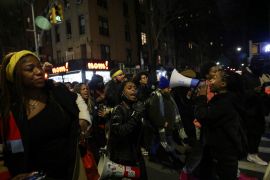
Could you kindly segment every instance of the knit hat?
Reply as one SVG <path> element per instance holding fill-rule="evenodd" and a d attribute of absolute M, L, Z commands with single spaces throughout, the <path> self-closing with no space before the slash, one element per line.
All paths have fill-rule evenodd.
<path fill-rule="evenodd" d="M 123 72 L 122 70 L 118 68 L 115 68 L 111 70 L 110 73 L 111 78 L 115 78 L 114 77 L 119 75 L 124 73 Z"/>
<path fill-rule="evenodd" d="M 88 85 L 89 85 L 90 89 L 95 90 L 100 90 L 104 88 L 104 84 L 103 77 L 101 75 L 95 74 L 92 76 L 92 78 Z"/>
<path fill-rule="evenodd" d="M 161 89 L 164 89 L 169 87 L 169 80 L 163 76 L 161 76 L 159 82 L 159 86 L 157 86 Z"/>
<path fill-rule="evenodd" d="M 186 70 L 180 72 L 180 74 L 182 74 L 184 76 L 191 78 L 195 78 L 196 77 L 196 73 L 194 71 L 190 69 L 186 69 Z"/>
<path fill-rule="evenodd" d="M 11 56 L 10 59 L 10 60 L 6 67 L 6 75 L 7 79 L 11 82 L 13 82 L 14 78 L 13 80 L 13 75 L 15 68 L 16 65 L 19 61 L 23 57 L 27 55 L 31 55 L 35 57 L 39 60 L 39 57 L 37 55 L 30 51 L 26 50 L 21 50 L 23 51 L 20 51 L 8 54 L 7 56 Z"/>

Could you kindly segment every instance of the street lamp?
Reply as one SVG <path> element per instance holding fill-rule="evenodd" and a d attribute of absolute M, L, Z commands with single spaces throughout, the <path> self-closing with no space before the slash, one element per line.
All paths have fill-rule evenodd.
<path fill-rule="evenodd" d="M 237 47 L 236 49 L 239 53 L 242 49 L 241 47 Z"/>

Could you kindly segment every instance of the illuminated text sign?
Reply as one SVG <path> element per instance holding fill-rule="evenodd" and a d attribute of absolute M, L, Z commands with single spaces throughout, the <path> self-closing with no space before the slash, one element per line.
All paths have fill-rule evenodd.
<path fill-rule="evenodd" d="M 109 69 L 108 65 L 108 61 L 104 61 L 106 62 L 89 62 L 87 65 L 88 69 L 97 70 L 108 70 Z"/>
<path fill-rule="evenodd" d="M 65 66 L 63 66 L 52 68 L 53 75 L 54 74 L 64 72 L 68 72 L 69 71 L 68 68 L 68 62 L 66 62 Z"/>

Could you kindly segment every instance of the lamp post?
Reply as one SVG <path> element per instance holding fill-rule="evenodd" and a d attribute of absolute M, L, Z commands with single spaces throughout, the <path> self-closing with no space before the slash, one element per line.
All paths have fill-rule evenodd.
<path fill-rule="evenodd" d="M 35 51 L 38 57 L 39 54 L 38 45 L 37 35 L 36 30 L 35 20 L 34 9 L 33 2 L 32 0 L 31 7 L 32 16 L 33 30 L 34 35 L 35 47 Z"/>
<path fill-rule="evenodd" d="M 33 29 L 28 30 L 28 31 L 32 31 L 34 34 L 35 50 L 35 51 L 38 57 L 39 54 L 38 45 L 37 33 L 36 30 L 35 20 L 34 5 L 34 0 L 31 1 L 31 3 L 25 0 L 23 1 L 25 2 L 29 5 L 31 6 L 32 21 Z"/>

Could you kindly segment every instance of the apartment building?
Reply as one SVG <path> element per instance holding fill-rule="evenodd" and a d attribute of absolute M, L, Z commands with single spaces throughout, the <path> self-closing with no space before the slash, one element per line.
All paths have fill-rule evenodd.
<path fill-rule="evenodd" d="M 120 63 L 134 65 L 139 62 L 137 37 L 136 28 L 135 1 L 131 0 L 65 0 L 63 5 L 64 7 L 64 19 L 62 23 L 54 25 L 54 26 L 51 30 L 52 38 L 53 58 L 55 62 L 59 64 L 71 60 L 85 60 L 98 59 L 107 60 L 112 64 L 116 65 Z"/>

